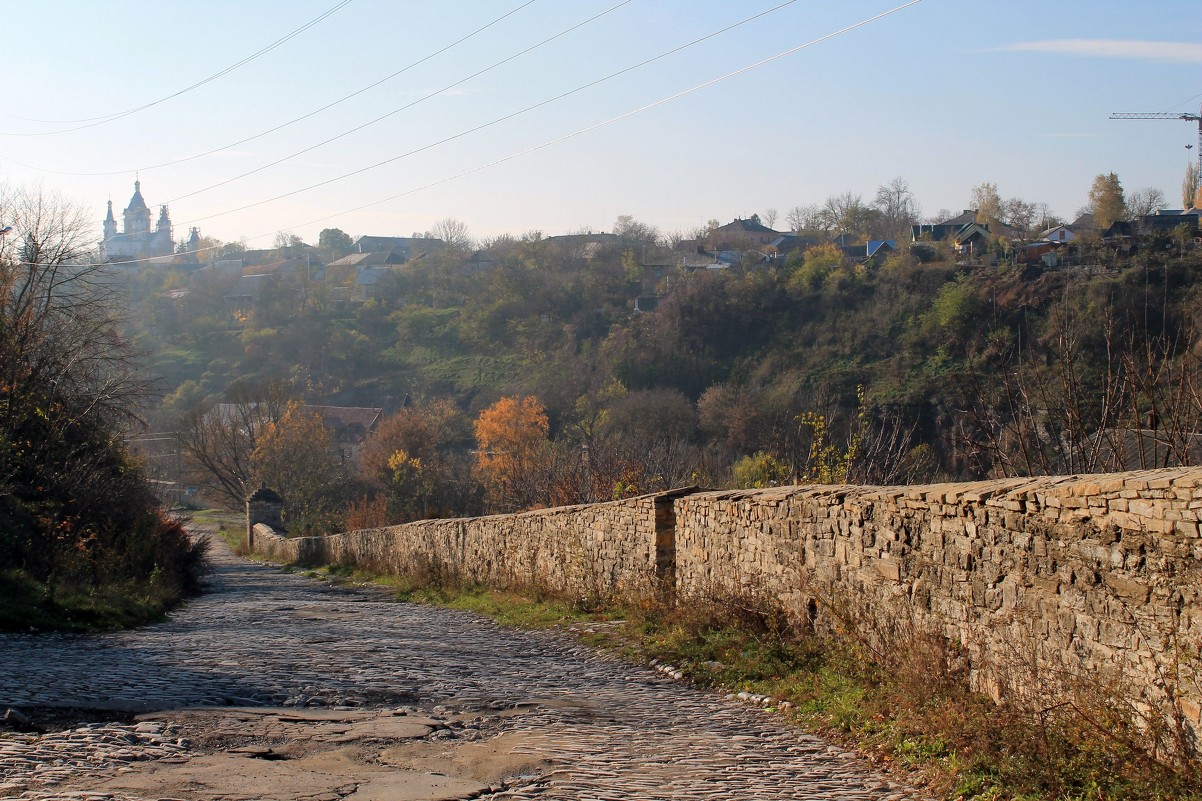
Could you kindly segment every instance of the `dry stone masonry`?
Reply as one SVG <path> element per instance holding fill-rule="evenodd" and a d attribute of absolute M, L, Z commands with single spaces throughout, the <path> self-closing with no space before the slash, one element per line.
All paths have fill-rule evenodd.
<path fill-rule="evenodd" d="M 1048 477 L 909 487 L 808 486 L 746 491 L 668 493 L 623 501 L 464 520 L 429 521 L 321 538 L 288 540 L 256 527 L 257 549 L 291 561 L 348 564 L 396 574 L 426 571 L 496 586 L 533 585 L 566 592 L 641 596 L 667 584 L 683 603 L 691 597 L 747 595 L 770 599 L 801 623 L 824 615 L 877 621 L 876 629 L 936 631 L 967 652 L 980 687 L 1000 696 L 1034 684 L 1126 683 L 1149 712 L 1174 705 L 1196 726 L 1202 721 L 1202 536 L 1202 469 L 1185 468 L 1089 476 Z"/>

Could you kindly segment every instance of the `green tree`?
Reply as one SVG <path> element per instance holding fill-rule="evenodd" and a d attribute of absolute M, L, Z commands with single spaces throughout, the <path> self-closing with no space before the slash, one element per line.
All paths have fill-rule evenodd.
<path fill-rule="evenodd" d="M 736 487 L 740 489 L 759 489 L 786 484 L 791 474 L 788 465 L 778 460 L 770 454 L 760 451 L 753 455 L 744 457 L 733 465 L 732 470 Z"/>
<path fill-rule="evenodd" d="M 1124 193 L 1117 174 L 1112 172 L 1107 174 L 1101 174 L 1095 177 L 1088 194 L 1088 207 L 1094 217 L 1094 223 L 1103 231 L 1115 222 L 1125 218 L 1125 208 Z"/>
<path fill-rule="evenodd" d="M 320 231 L 318 241 L 318 248 L 324 258 L 328 261 L 333 261 L 352 252 L 353 248 L 353 241 L 351 237 L 339 228 L 328 228 Z"/>
<path fill-rule="evenodd" d="M 803 258 L 801 267 L 794 272 L 789 281 L 789 288 L 795 292 L 809 290 L 811 291 L 820 288 L 828 276 L 842 265 L 843 253 L 836 245 L 829 243 L 807 249 Z"/>

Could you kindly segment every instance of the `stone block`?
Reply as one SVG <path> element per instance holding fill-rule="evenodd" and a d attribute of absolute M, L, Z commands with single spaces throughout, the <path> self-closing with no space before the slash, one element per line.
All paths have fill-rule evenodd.
<path fill-rule="evenodd" d="M 890 581 L 897 582 L 901 581 L 902 571 L 901 564 L 898 560 L 890 558 L 882 558 L 874 561 L 873 566 L 878 574 L 882 577 Z"/>
<path fill-rule="evenodd" d="M 1133 579 L 1111 574 L 1107 574 L 1104 578 L 1105 583 L 1115 595 L 1131 603 L 1142 605 L 1147 602 L 1151 594 L 1151 588 L 1147 585 Z"/>

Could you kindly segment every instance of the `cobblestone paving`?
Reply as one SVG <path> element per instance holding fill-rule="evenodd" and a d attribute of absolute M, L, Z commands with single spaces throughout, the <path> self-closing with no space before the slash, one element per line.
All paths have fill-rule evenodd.
<path fill-rule="evenodd" d="M 510 752 L 549 766 L 540 776 L 472 797 L 527 799 L 819 799 L 850 801 L 923 797 L 877 773 L 855 756 L 788 728 L 759 708 L 689 687 L 654 671 L 633 666 L 581 646 L 565 634 L 514 632 L 468 614 L 382 600 L 379 595 L 336 588 L 268 566 L 239 561 L 222 549 L 217 552 L 210 592 L 178 611 L 168 622 L 136 631 L 94 636 L 0 634 L 0 708 L 72 707 L 128 713 L 207 706 L 391 709 L 405 707 L 439 719 L 473 712 L 507 710 L 474 738 L 505 731 L 520 738 Z M 77 792 L 54 795 L 58 782 L 131 770 L 134 761 L 186 761 L 195 747 L 169 722 L 89 724 L 50 734 L 11 734 L 0 738 L 0 798 L 116 798 Z M 438 734 L 456 737 L 453 725 Z"/>

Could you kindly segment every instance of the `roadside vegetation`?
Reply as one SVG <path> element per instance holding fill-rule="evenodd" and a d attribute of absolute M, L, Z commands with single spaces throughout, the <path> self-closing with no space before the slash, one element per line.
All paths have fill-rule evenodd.
<path fill-rule="evenodd" d="M 113 628 L 154 620 L 194 587 L 203 566 L 205 543 L 191 540 L 181 524 L 164 513 L 151 485 L 124 444 L 123 435 L 136 420 L 136 408 L 146 389 L 134 350 L 120 333 L 123 323 L 110 281 L 90 262 L 91 224 L 80 210 L 44 194 L 0 189 L 0 217 L 14 229 L 0 241 L 0 630 Z"/>

